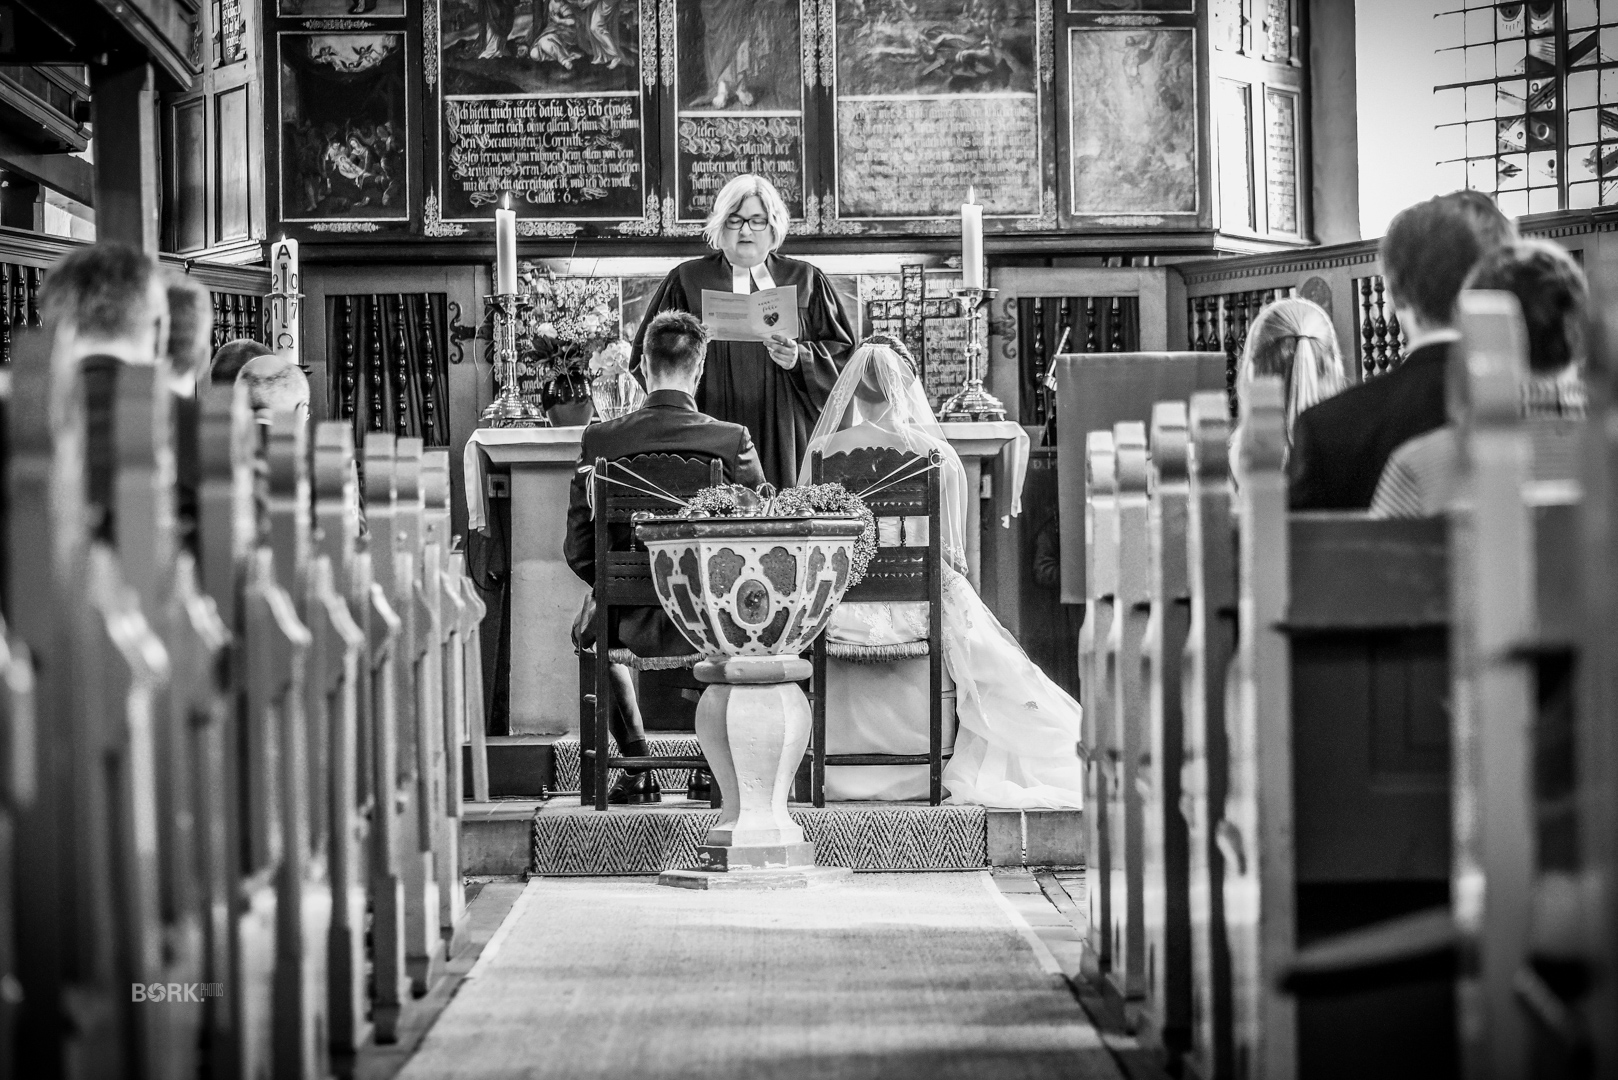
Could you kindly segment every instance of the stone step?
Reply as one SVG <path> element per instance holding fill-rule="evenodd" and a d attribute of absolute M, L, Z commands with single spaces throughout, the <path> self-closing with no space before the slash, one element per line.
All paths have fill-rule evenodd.
<path fill-rule="evenodd" d="M 555 791 L 576 793 L 580 790 L 581 746 L 576 736 L 557 737 L 553 746 Z M 669 734 L 648 734 L 647 742 L 651 756 L 672 757 L 693 757 L 701 755 L 701 748 L 694 734 L 673 733 Z M 654 775 L 666 798 L 673 793 L 683 796 L 689 780 L 690 769 L 658 769 Z M 609 756 L 619 756 L 619 750 L 615 741 L 609 735 Z M 620 771 L 615 769 L 609 772 L 609 785 L 617 780 Z"/>

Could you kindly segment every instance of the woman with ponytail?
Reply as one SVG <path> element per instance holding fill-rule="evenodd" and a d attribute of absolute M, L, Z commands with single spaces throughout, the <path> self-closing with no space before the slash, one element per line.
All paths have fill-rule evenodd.
<path fill-rule="evenodd" d="M 1341 391 L 1347 384 L 1334 325 L 1329 315 L 1318 305 L 1305 299 L 1289 298 L 1275 301 L 1261 310 L 1250 326 L 1238 369 L 1238 391 L 1240 395 L 1256 376 L 1280 376 L 1284 388 L 1286 433 L 1289 447 L 1295 418 L 1305 409 Z"/>

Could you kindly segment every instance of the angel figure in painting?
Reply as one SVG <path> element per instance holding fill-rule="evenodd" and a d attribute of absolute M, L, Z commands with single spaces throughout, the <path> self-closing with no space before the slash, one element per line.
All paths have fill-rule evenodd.
<path fill-rule="evenodd" d="M 936 450 L 942 460 L 943 645 L 945 669 L 956 690 L 954 749 L 942 775 L 951 803 L 1012 808 L 1077 808 L 1083 804 L 1084 771 L 1075 751 L 1081 732 L 1081 707 L 1030 659 L 985 605 L 966 576 L 965 509 L 968 495 L 964 469 L 929 406 L 912 358 L 897 340 L 875 337 L 855 351 L 835 385 L 808 445 L 798 481 L 808 484 L 811 453 L 833 454 L 859 448 L 892 447 L 925 456 Z M 827 744 L 829 753 L 925 754 L 927 750 L 928 676 L 926 659 L 879 665 L 845 663 L 828 659 Z M 928 603 L 845 603 L 838 605 L 826 632 L 831 640 L 860 645 L 895 645 L 927 639 L 929 618 Z M 928 784 L 926 766 L 827 767 L 827 797 L 844 801 L 925 798 Z"/>

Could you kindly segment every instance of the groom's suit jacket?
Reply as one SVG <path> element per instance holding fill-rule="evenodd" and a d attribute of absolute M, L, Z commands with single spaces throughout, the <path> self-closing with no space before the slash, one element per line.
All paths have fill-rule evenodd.
<path fill-rule="evenodd" d="M 646 453 L 675 453 L 691 458 L 710 458 L 722 461 L 726 481 L 755 487 L 765 482 L 759 458 L 745 426 L 723 422 L 699 412 L 692 396 L 679 391 L 660 390 L 650 393 L 640 409 L 620 418 L 588 426 L 582 436 L 580 460 L 572 481 L 564 555 L 573 571 L 587 583 L 594 584 L 596 555 L 594 521 L 588 501 L 589 472 L 598 458 L 613 460 Z M 691 647 L 659 607 L 618 609 L 612 630 L 612 647 L 626 647 L 643 657 L 691 654 Z M 631 525 L 614 526 L 610 538 L 613 550 L 628 548 L 633 540 Z"/>

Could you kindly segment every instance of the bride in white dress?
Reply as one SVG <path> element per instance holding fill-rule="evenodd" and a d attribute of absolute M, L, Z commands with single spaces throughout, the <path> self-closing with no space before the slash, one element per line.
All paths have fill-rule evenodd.
<path fill-rule="evenodd" d="M 800 467 L 799 484 L 810 483 L 810 456 L 817 450 L 826 456 L 858 448 L 895 447 L 925 456 L 935 449 L 942 458 L 943 637 L 945 669 L 956 690 L 954 750 L 942 777 L 951 803 L 1013 808 L 1079 808 L 1085 777 L 1075 750 L 1081 727 L 1081 707 L 1035 665 L 984 604 L 965 575 L 964 510 L 967 495 L 964 469 L 929 407 L 912 362 L 887 345 L 867 343 L 855 352 L 835 384 Z M 926 754 L 928 743 L 927 661 L 923 658 L 873 666 L 828 660 L 827 752 Z M 879 646 L 919 641 L 927 638 L 927 603 L 842 603 L 826 631 L 832 641 Z M 891 800 L 927 797 L 926 766 L 845 766 L 826 768 L 827 797 L 842 800 Z M 946 711 L 945 749 L 952 736 Z"/>

